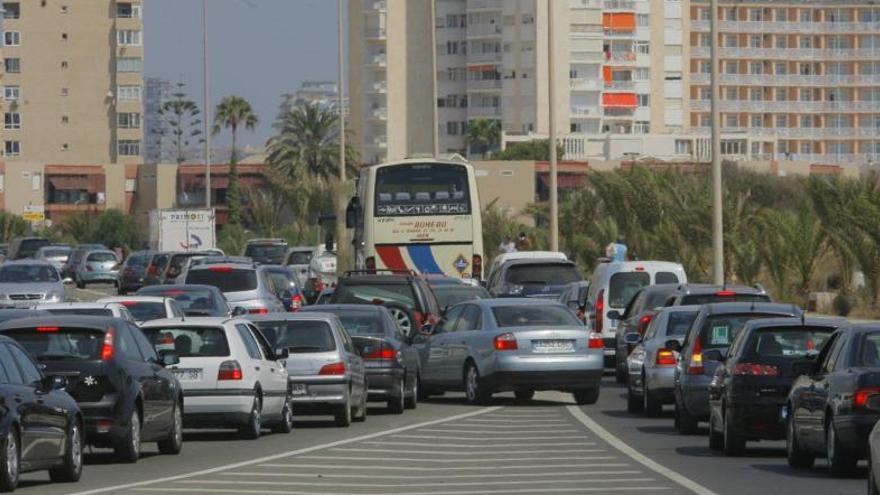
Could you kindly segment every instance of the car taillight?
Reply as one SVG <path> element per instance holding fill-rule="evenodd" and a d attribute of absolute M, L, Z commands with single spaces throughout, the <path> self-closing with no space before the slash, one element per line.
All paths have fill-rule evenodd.
<path fill-rule="evenodd" d="M 755 363 L 737 363 L 734 367 L 734 375 L 757 376 L 779 376 L 779 371 L 777 367 L 772 365 L 759 364 Z"/>
<path fill-rule="evenodd" d="M 346 367 L 344 363 L 339 362 L 325 365 L 319 370 L 319 375 L 344 375 L 346 371 Z"/>
<path fill-rule="evenodd" d="M 209 271 L 216 273 L 229 273 L 233 271 L 233 267 L 229 266 L 226 266 L 221 265 L 217 266 L 213 266 L 209 267 Z"/>
<path fill-rule="evenodd" d="M 364 355 L 364 359 L 371 360 L 393 360 L 397 358 L 397 351 L 393 348 L 384 344 L 381 344 L 373 349 L 372 351 Z"/>
<path fill-rule="evenodd" d="M 864 388 L 857 390 L 853 396 L 852 405 L 854 409 L 866 409 L 868 399 L 873 395 L 880 394 L 880 388 L 876 387 L 872 387 L 870 388 Z"/>
<path fill-rule="evenodd" d="M 269 310 L 266 308 L 253 308 L 248 310 L 249 315 L 250 314 L 268 314 Z"/>
<path fill-rule="evenodd" d="M 293 311 L 297 311 L 302 308 L 303 299 L 302 298 L 298 293 L 291 298 L 291 310 Z"/>
<path fill-rule="evenodd" d="M 59 327 L 49 326 L 39 326 L 41 327 L 36 327 L 36 331 L 39 333 L 52 333 L 57 332 L 59 331 Z"/>
<path fill-rule="evenodd" d="M 375 257 L 371 256 L 365 259 L 365 266 L 366 270 L 371 271 L 375 271 L 376 269 L 376 264 Z"/>
<path fill-rule="evenodd" d="M 479 281 L 482 277 L 482 256 L 476 254 L 472 256 L 472 278 Z"/>
<path fill-rule="evenodd" d="M 242 380 L 243 376 L 242 369 L 238 361 L 232 360 L 221 362 L 218 372 L 217 380 Z"/>
<path fill-rule="evenodd" d="M 667 349 L 658 349 L 655 361 L 656 365 L 661 366 L 673 366 L 676 364 L 676 360 L 674 351 Z"/>
<path fill-rule="evenodd" d="M 604 349 L 604 343 L 602 338 L 600 334 L 591 333 L 588 340 L 588 349 Z"/>
<path fill-rule="evenodd" d="M 704 370 L 702 358 L 702 344 L 700 339 L 698 338 L 695 343 L 693 349 L 691 357 L 690 363 L 687 370 L 687 374 L 692 375 L 699 375 L 704 374 Z"/>
<path fill-rule="evenodd" d="M 598 295 L 596 305 L 596 326 L 595 330 L 601 333 L 603 329 L 604 311 L 604 295 L 605 291 L 603 289 L 598 292 Z"/>
<path fill-rule="evenodd" d="M 734 291 L 730 291 L 725 290 L 721 291 L 717 291 L 714 296 L 721 297 L 734 297 L 738 294 Z"/>
<path fill-rule="evenodd" d="M 506 333 L 496 336 L 494 339 L 494 349 L 498 351 L 517 350 L 518 348 L 517 341 L 515 335 L 511 333 Z"/>
<path fill-rule="evenodd" d="M 114 355 L 114 331 L 112 328 L 108 328 L 106 333 L 104 339 L 101 350 L 101 361 L 107 361 L 112 360 Z"/>
<path fill-rule="evenodd" d="M 644 314 L 640 319 L 637 328 L 637 330 L 640 335 L 644 335 L 653 318 L 653 314 Z"/>

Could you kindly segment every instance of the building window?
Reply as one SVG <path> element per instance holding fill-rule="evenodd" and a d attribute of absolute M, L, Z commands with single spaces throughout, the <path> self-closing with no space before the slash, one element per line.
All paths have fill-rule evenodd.
<path fill-rule="evenodd" d="M 21 145 L 20 141 L 14 141 L 8 140 L 4 142 L 5 147 L 4 150 L 6 156 L 11 156 L 13 157 L 20 156 L 21 150 Z"/>
<path fill-rule="evenodd" d="M 635 52 L 638 54 L 650 54 L 650 45 L 648 41 L 635 41 Z"/>
<path fill-rule="evenodd" d="M 20 46 L 21 42 L 21 33 L 17 31 L 6 31 L 2 34 L 4 34 L 4 46 Z"/>
<path fill-rule="evenodd" d="M 447 122 L 447 135 L 454 136 L 458 135 L 458 122 Z"/>
<path fill-rule="evenodd" d="M 142 61 L 140 57 L 123 57 L 117 59 L 117 72 L 141 72 Z"/>
<path fill-rule="evenodd" d="M 522 19 L 522 24 L 526 25 L 533 24 L 534 24 L 535 20 L 534 15 L 530 14 L 523 14 Z"/>
<path fill-rule="evenodd" d="M 637 14 L 636 18 L 637 24 L 637 26 L 641 27 L 645 27 L 649 26 L 650 21 L 649 16 L 648 14 Z"/>
<path fill-rule="evenodd" d="M 66 88 L 61 88 L 60 92 L 61 96 L 65 96 L 63 97 L 69 96 L 69 88 L 64 87 Z"/>
<path fill-rule="evenodd" d="M 712 90 L 711 92 L 711 87 L 700 87 L 699 92 L 699 99 L 702 100 L 710 100 L 711 98 Z"/>
<path fill-rule="evenodd" d="M 776 95 L 775 100 L 778 101 L 788 101 L 788 88 L 776 88 Z"/>
<path fill-rule="evenodd" d="M 788 115 L 777 115 L 776 118 L 776 127 L 782 128 L 786 128 L 789 127 L 789 120 Z"/>
<path fill-rule="evenodd" d="M 138 85 L 121 85 L 117 87 L 117 98 L 122 101 L 141 101 L 142 97 L 142 86 Z"/>
<path fill-rule="evenodd" d="M 117 18 L 141 18 L 141 8 L 139 4 L 135 4 L 128 2 L 121 2 L 117 4 Z"/>
<path fill-rule="evenodd" d="M 816 118 L 812 115 L 802 115 L 800 118 L 800 127 L 805 128 L 812 128 L 816 127 Z"/>
<path fill-rule="evenodd" d="M 729 88 L 725 88 L 725 99 L 727 100 L 734 101 L 739 100 L 739 95 L 738 88 L 736 87 L 727 87 Z"/>
<path fill-rule="evenodd" d="M 3 5 L 4 13 L 3 15 L 4 19 L 20 19 L 20 2 L 3 2 L 2 7 Z"/>
<path fill-rule="evenodd" d="M 675 139 L 675 154 L 680 155 L 690 155 L 691 151 L 692 141 L 688 140 L 680 139 Z"/>
<path fill-rule="evenodd" d="M 141 45 L 141 31 L 137 30 L 117 30 L 117 44 L 121 46 L 137 46 Z"/>
<path fill-rule="evenodd" d="M 641 107 L 648 107 L 649 105 L 649 95 L 647 94 L 637 94 L 637 98 L 638 106 Z"/>
<path fill-rule="evenodd" d="M 650 131 L 650 122 L 644 121 L 634 121 L 633 132 L 635 134 L 648 134 Z"/>
<path fill-rule="evenodd" d="M 750 101 L 760 101 L 764 100 L 764 95 L 763 88 L 750 88 Z"/>
<path fill-rule="evenodd" d="M 62 151 L 69 151 L 70 147 L 68 143 L 63 143 L 61 147 Z"/>
<path fill-rule="evenodd" d="M 20 73 L 20 58 L 5 58 L 4 63 L 5 71 L 8 73 Z"/>
<path fill-rule="evenodd" d="M 69 118 L 67 115 L 63 115 L 61 118 L 61 123 L 64 124 L 68 124 L 69 122 Z"/>
<path fill-rule="evenodd" d="M 633 80 L 638 81 L 642 81 L 649 80 L 650 76 L 650 72 L 649 68 L 640 67 L 635 69 L 633 73 Z"/>
<path fill-rule="evenodd" d="M 788 63 L 786 62 L 777 62 L 775 65 L 774 71 L 776 75 L 787 75 L 788 73 Z"/>
<path fill-rule="evenodd" d="M 67 69 L 69 66 L 69 62 L 65 60 L 61 62 L 61 68 L 63 69 Z"/>
<path fill-rule="evenodd" d="M 724 127 L 735 128 L 739 127 L 739 120 L 738 115 L 734 114 L 726 114 L 724 121 Z"/>
<path fill-rule="evenodd" d="M 711 127 L 712 123 L 712 121 L 711 114 L 700 114 L 699 118 L 700 126 L 701 127 Z"/>
<path fill-rule="evenodd" d="M 764 126 L 764 121 L 763 116 L 759 114 L 756 114 L 751 116 L 751 127 L 754 128 L 763 128 Z"/>
<path fill-rule="evenodd" d="M 141 126 L 141 114 L 136 112 L 128 112 L 124 113 L 117 113 L 117 124 L 118 128 L 123 129 L 139 129 Z"/>
<path fill-rule="evenodd" d="M 6 112 L 4 115 L 4 128 L 7 130 L 16 130 L 21 129 L 21 114 L 16 112 Z"/>
<path fill-rule="evenodd" d="M 118 154 L 122 156 L 136 156 L 140 155 L 140 150 L 141 140 L 118 140 Z"/>
<path fill-rule="evenodd" d="M 18 101 L 20 98 L 20 87 L 17 85 L 9 85 L 4 87 L 4 96 L 5 100 L 10 101 Z"/>

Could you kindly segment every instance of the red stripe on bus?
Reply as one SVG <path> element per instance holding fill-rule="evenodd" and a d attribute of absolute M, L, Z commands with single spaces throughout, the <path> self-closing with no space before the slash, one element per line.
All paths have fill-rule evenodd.
<path fill-rule="evenodd" d="M 406 271 L 407 268 L 401 254 L 400 248 L 396 246 L 382 246 L 380 247 L 376 247 L 376 250 L 383 263 L 387 269 L 395 271 Z"/>

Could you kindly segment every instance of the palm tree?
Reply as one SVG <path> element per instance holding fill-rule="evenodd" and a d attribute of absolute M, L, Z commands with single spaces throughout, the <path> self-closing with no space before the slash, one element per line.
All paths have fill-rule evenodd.
<path fill-rule="evenodd" d="M 479 118 L 469 121 L 465 137 L 465 141 L 469 148 L 474 147 L 480 150 L 481 157 L 485 159 L 490 148 L 497 146 L 501 140 L 501 124 L 499 120 Z"/>
<path fill-rule="evenodd" d="M 237 133 L 240 126 L 244 126 L 245 129 L 253 130 L 257 124 L 258 119 L 248 101 L 238 96 L 227 96 L 217 105 L 214 122 L 213 134 L 219 134 L 223 127 L 231 130 L 232 148 L 230 159 L 229 182 L 227 190 L 227 203 L 229 211 L 229 223 L 236 224 L 240 223 L 240 212 L 241 200 L 238 187 L 237 154 Z"/>

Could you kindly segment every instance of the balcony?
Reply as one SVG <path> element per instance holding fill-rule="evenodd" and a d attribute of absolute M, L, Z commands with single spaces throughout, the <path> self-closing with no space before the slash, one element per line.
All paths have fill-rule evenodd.
<path fill-rule="evenodd" d="M 590 51 L 572 50 L 570 54 L 570 63 L 591 63 L 600 62 L 604 61 L 604 53 L 597 51 Z"/>
<path fill-rule="evenodd" d="M 635 82 L 631 80 L 627 81 L 605 81 L 604 85 L 605 89 L 616 90 L 633 90 L 635 86 Z"/>
<path fill-rule="evenodd" d="M 720 47 L 720 58 L 725 59 L 780 60 L 785 61 L 793 60 L 804 61 L 836 61 L 859 60 L 875 60 L 879 58 L 878 50 L 866 49 L 823 49 L 801 48 L 764 48 L 742 47 Z M 696 58 L 709 58 L 711 54 L 710 47 L 691 47 L 691 57 Z"/>
<path fill-rule="evenodd" d="M 387 120 L 387 109 L 381 108 L 370 111 L 368 115 L 370 119 L 383 121 Z"/>
<path fill-rule="evenodd" d="M 636 7 L 636 2 L 633 0 L 604 0 L 603 4 L 604 10 L 609 11 L 619 10 L 620 11 L 634 11 Z"/>
<path fill-rule="evenodd" d="M 736 112 L 749 113 L 763 113 L 767 112 L 776 113 L 810 113 L 833 112 L 841 111 L 858 113 L 865 112 L 875 112 L 880 111 L 880 101 L 777 101 L 755 100 L 721 100 L 721 112 L 732 113 Z M 692 99 L 689 104 L 692 111 L 701 112 L 710 112 L 710 100 Z"/>
<path fill-rule="evenodd" d="M 725 33 L 783 34 L 836 34 L 840 33 L 873 34 L 880 31 L 880 23 L 852 22 L 796 22 L 756 21 L 720 21 L 719 26 L 720 32 Z M 710 21 L 695 20 L 691 22 L 691 30 L 697 32 L 710 32 Z"/>
<path fill-rule="evenodd" d="M 502 27 L 499 22 L 495 23 L 468 24 L 466 34 L 468 38 L 491 37 L 500 37 L 502 33 Z"/>
<path fill-rule="evenodd" d="M 470 52 L 467 56 L 467 64 L 494 64 L 502 61 L 502 54 L 499 50 L 498 52 Z"/>
<path fill-rule="evenodd" d="M 503 6 L 503 0 L 471 0 L 467 2 L 466 10 L 469 12 L 475 11 L 496 10 L 502 10 Z"/>
<path fill-rule="evenodd" d="M 368 28 L 364 30 L 364 35 L 365 39 L 373 41 L 379 41 L 386 40 L 387 36 L 386 30 L 383 28 Z"/>
<path fill-rule="evenodd" d="M 617 52 L 605 52 L 605 61 L 611 64 L 619 66 L 624 65 L 628 66 L 635 64 L 637 58 L 636 54 L 630 51 L 619 51 Z"/>
<path fill-rule="evenodd" d="M 376 82 L 371 85 L 367 88 L 367 93 L 376 93 L 383 94 L 387 92 L 387 82 L 382 81 L 380 82 Z"/>
<path fill-rule="evenodd" d="M 599 79 L 594 79 L 574 78 L 570 80 L 570 87 L 571 91 L 577 92 L 582 91 L 599 91 L 602 86 Z"/>
<path fill-rule="evenodd" d="M 471 118 L 497 117 L 501 115 L 501 107 L 486 106 L 482 107 L 476 106 L 469 106 L 468 109 L 468 117 Z"/>
<path fill-rule="evenodd" d="M 572 118 L 600 117 L 599 109 L 595 106 L 584 106 L 574 105 L 570 107 L 570 114 Z"/>
<path fill-rule="evenodd" d="M 387 58 L 386 54 L 376 54 L 368 57 L 368 64 L 383 67 L 385 67 L 387 62 Z"/>
<path fill-rule="evenodd" d="M 383 13 L 387 11 L 387 5 L 385 0 L 364 0 L 364 11 L 369 14 L 374 14 Z"/>
<path fill-rule="evenodd" d="M 476 91 L 499 91 L 502 87 L 502 81 L 495 79 L 490 79 L 486 80 L 471 80 L 467 82 L 467 92 Z"/>
<path fill-rule="evenodd" d="M 779 75 L 767 74 L 720 74 L 720 84 L 725 85 L 787 86 L 834 86 L 850 85 L 854 86 L 869 85 L 880 85 L 880 75 L 838 75 L 834 74 L 824 75 L 810 75 L 788 74 Z M 690 84 L 705 85 L 710 84 L 710 75 L 706 73 L 690 73 Z"/>

